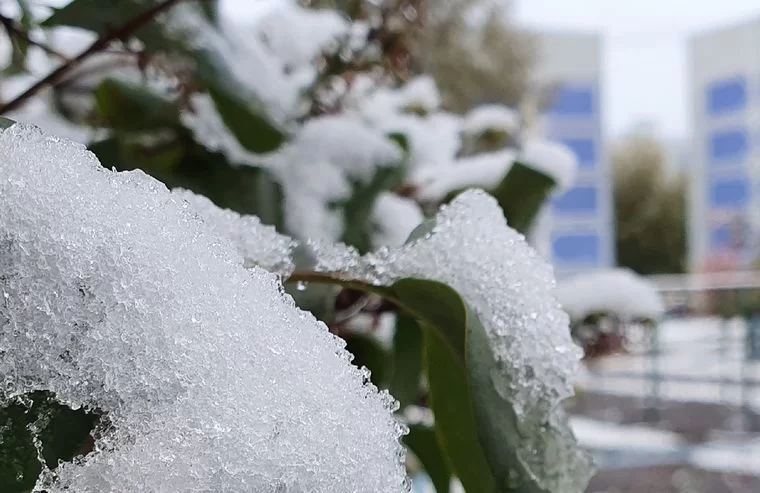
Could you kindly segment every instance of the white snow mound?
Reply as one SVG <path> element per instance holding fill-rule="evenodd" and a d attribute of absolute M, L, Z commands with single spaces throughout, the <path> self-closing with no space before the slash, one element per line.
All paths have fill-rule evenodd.
<path fill-rule="evenodd" d="M 557 291 L 558 298 L 573 320 L 580 320 L 591 314 L 598 313 L 607 313 L 616 315 L 623 319 L 644 318 L 655 320 L 661 317 L 664 312 L 663 302 L 655 286 L 644 278 L 627 269 L 604 269 L 578 275 L 559 283 Z"/>
<path fill-rule="evenodd" d="M 81 463 L 66 463 L 57 469 L 58 481 L 39 480 L 37 488 L 53 492 L 187 493 L 198 492 L 408 492 L 399 437 L 404 430 L 393 417 L 394 399 L 368 384 L 368 373 L 352 366 L 343 344 L 310 314 L 298 310 L 275 276 L 257 268 L 246 269 L 235 247 L 201 220 L 191 205 L 140 171 L 119 173 L 106 170 L 84 146 L 42 134 L 38 129 L 17 124 L 0 133 L 0 335 L 0 400 L 43 389 L 54 392 L 60 401 L 105 412 L 113 427 Z M 287 248 L 276 241 L 272 249 Z"/>

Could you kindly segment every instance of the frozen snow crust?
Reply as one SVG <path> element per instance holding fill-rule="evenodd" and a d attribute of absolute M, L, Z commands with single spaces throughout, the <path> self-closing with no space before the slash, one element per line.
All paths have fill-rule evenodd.
<path fill-rule="evenodd" d="M 51 492 L 346 492 L 392 492 L 408 490 L 399 438 L 404 428 L 391 416 L 396 402 L 368 383 L 368 373 L 352 366 L 342 341 L 332 336 L 312 315 L 298 309 L 284 292 L 277 277 L 258 268 L 245 269 L 239 250 L 201 220 L 191 204 L 142 172 L 109 172 L 81 145 L 45 135 L 35 128 L 17 124 L 0 133 L 0 373 L 4 376 L 0 400 L 45 388 L 72 407 L 84 406 L 105 412 L 112 427 L 82 462 L 64 464 L 56 470 L 57 482 L 49 472 L 36 485 Z M 289 249 L 287 242 L 278 241 L 271 248 Z"/>

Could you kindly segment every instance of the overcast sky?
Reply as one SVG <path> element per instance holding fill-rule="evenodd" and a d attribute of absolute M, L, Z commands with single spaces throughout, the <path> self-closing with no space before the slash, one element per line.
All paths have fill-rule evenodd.
<path fill-rule="evenodd" d="M 687 76 L 686 41 L 689 35 L 708 29 L 760 16 L 760 0 L 515 0 L 516 14 L 519 21 L 537 27 L 542 27 L 599 31 L 605 36 L 604 62 L 605 108 L 605 121 L 610 135 L 620 134 L 641 121 L 650 121 L 667 137 L 685 137 L 690 130 L 687 102 L 688 81 Z"/>

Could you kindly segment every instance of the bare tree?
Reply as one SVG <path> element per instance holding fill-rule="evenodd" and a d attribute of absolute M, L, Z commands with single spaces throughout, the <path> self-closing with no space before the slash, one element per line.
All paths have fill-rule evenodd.
<path fill-rule="evenodd" d="M 492 102 L 517 107 L 523 103 L 531 85 L 531 76 L 536 60 L 535 40 L 530 34 L 515 27 L 510 20 L 510 2 L 495 2 L 491 0 L 450 0 L 429 3 L 423 33 L 416 47 L 416 55 L 420 69 L 433 74 L 440 87 L 445 108 L 458 112 L 462 112 L 478 104 Z"/>
<path fill-rule="evenodd" d="M 636 134 L 626 138 L 614 146 L 611 155 L 614 173 L 614 193 L 616 228 L 616 245 L 619 264 L 644 274 L 683 272 L 685 266 L 686 234 L 686 181 L 683 176 L 668 169 L 667 154 L 662 143 L 653 137 L 645 134 Z"/>

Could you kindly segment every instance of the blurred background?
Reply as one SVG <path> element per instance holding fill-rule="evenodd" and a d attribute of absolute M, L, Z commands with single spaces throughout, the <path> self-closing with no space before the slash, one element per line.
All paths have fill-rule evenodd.
<path fill-rule="evenodd" d="M 420 31 L 393 69 L 403 81 L 405 72 L 431 73 L 439 87 L 443 108 L 458 114 L 478 105 L 497 104 L 519 109 L 526 133 L 540 135 L 569 147 L 578 159 L 578 174 L 573 185 L 544 206 L 529 236 L 532 243 L 555 267 L 561 300 L 571 314 L 574 335 L 587 351 L 575 396 L 568 404 L 577 438 L 595 455 L 600 471 L 590 484 L 589 493 L 760 492 L 760 54 L 760 4 L 755 0 L 694 1 L 690 0 L 477 0 L 423 1 L 408 2 L 415 11 L 413 25 Z M 78 74 L 83 84 L 57 83 L 50 98 L 32 102 L 7 116 L 37 124 L 50 132 L 87 142 L 98 142 L 99 130 L 76 108 L 104 77 L 91 77 L 102 68 Z M 18 6 L 40 7 L 44 19 L 48 6 L 61 6 L 69 2 L 0 0 L 1 21 L 9 37 L 0 37 L 5 69 L 0 76 L 0 95 L 6 103 L 52 66 L 32 52 L 22 71 L 10 42 L 24 25 Z M 177 178 L 158 168 L 145 170 L 166 182 L 200 191 L 222 206 L 261 215 L 227 192 L 236 175 L 216 176 L 222 192 L 190 177 Z M 242 25 L 256 21 L 279 0 L 220 0 L 220 17 Z M 64 30 L 51 40 L 65 60 L 90 42 Z M 422 475 L 414 481 L 415 492 L 432 491 Z M 340 5 L 341 1 L 300 2 L 309 7 Z M 208 173 L 201 165 L 194 173 Z"/>
<path fill-rule="evenodd" d="M 543 220 L 544 252 L 552 258 L 560 278 L 578 270 L 623 266 L 647 277 L 664 303 L 664 314 L 643 337 L 632 325 L 619 329 L 625 339 L 620 347 L 597 338 L 595 355 L 588 353 L 579 393 L 571 406 L 579 439 L 595 451 L 602 470 L 592 482 L 590 492 L 760 492 L 760 330 L 758 326 L 758 255 L 760 143 L 760 6 L 754 1 L 701 2 L 640 0 L 635 2 L 526 0 L 514 2 L 513 24 L 536 34 L 536 78 L 558 88 L 545 124 L 548 133 L 573 148 L 581 163 L 575 187 L 554 201 Z"/>

